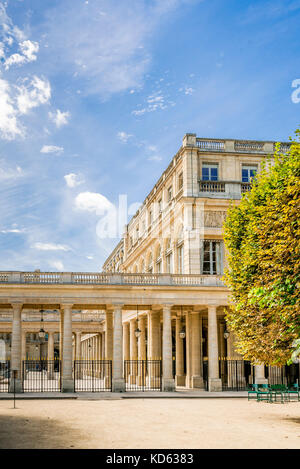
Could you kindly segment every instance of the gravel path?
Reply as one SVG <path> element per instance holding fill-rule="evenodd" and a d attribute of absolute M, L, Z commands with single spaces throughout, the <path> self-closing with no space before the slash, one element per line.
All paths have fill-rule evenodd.
<path fill-rule="evenodd" d="M 148 448 L 153 449 L 218 448 L 300 448 L 300 403 L 296 402 L 271 404 L 243 399 L 164 399 L 92 400 L 30 400 L 16 401 L 17 409 L 13 409 L 13 401 L 0 401 L 0 448 L 98 448 L 131 449 Z"/>

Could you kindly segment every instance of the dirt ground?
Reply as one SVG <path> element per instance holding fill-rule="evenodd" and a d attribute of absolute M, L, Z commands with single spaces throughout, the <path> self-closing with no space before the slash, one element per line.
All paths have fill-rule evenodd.
<path fill-rule="evenodd" d="M 136 449 L 143 448 L 147 449 L 244 448 L 300 448 L 300 403 L 295 402 L 271 404 L 243 399 L 164 399 L 79 400 L 18 400 L 14 410 L 12 401 L 0 401 L 0 448 L 53 448 Z"/>

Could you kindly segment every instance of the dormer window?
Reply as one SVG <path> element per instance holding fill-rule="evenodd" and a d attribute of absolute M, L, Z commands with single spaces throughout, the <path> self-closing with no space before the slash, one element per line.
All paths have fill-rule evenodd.
<path fill-rule="evenodd" d="M 202 180 L 205 181 L 218 181 L 218 164 L 203 163 L 202 168 Z"/>

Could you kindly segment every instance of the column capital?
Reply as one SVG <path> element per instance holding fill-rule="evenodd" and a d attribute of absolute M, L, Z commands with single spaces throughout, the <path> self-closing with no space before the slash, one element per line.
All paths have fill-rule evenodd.
<path fill-rule="evenodd" d="M 60 305 L 60 309 L 63 310 L 73 309 L 73 305 L 74 307 L 73 303 L 61 303 Z"/>
<path fill-rule="evenodd" d="M 14 311 L 21 311 L 23 307 L 23 303 L 16 302 L 12 302 L 14 303 L 11 303 L 11 306 Z"/>
<path fill-rule="evenodd" d="M 106 312 L 114 312 L 116 310 L 122 310 L 124 306 L 124 305 L 123 301 L 122 303 L 114 303 L 106 304 Z"/>

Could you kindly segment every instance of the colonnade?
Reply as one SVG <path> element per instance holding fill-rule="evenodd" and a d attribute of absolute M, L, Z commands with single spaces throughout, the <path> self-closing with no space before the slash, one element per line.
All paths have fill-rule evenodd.
<path fill-rule="evenodd" d="M 222 329 L 218 322 L 217 305 L 209 305 L 202 311 L 185 311 L 185 350 L 183 340 L 181 336 L 182 316 L 178 314 L 178 308 L 172 308 L 173 304 L 164 304 L 142 312 L 138 318 L 132 316 L 122 304 L 106 305 L 106 312 L 105 321 L 99 332 L 90 336 L 87 340 L 83 340 L 82 332 L 74 331 L 75 345 L 73 349 L 72 312 L 72 304 L 60 304 L 60 341 L 61 383 L 62 391 L 67 392 L 74 391 L 73 360 L 112 360 L 112 391 L 117 392 L 125 391 L 124 366 L 124 360 L 162 360 L 162 391 L 174 391 L 176 386 L 184 386 L 190 388 L 204 388 L 203 376 L 202 317 L 206 312 L 208 323 L 207 335 L 208 343 L 207 347 L 208 369 L 208 391 L 222 391 L 222 385 L 219 373 L 219 356 L 224 347 L 218 338 L 222 333 Z M 12 304 L 11 368 L 16 371 L 16 389 L 21 391 L 21 363 L 24 356 L 26 337 L 22 330 L 21 312 L 23 304 Z M 48 360 L 54 360 L 54 332 L 50 331 L 48 335 Z M 175 320 L 175 345 L 176 371 L 174 376 L 173 365 L 172 316 Z M 259 382 L 264 382 L 263 365 L 257 367 L 256 377 Z M 129 376 L 133 383 L 140 378 L 133 369 Z M 91 347 L 87 346 L 90 341 Z"/>

